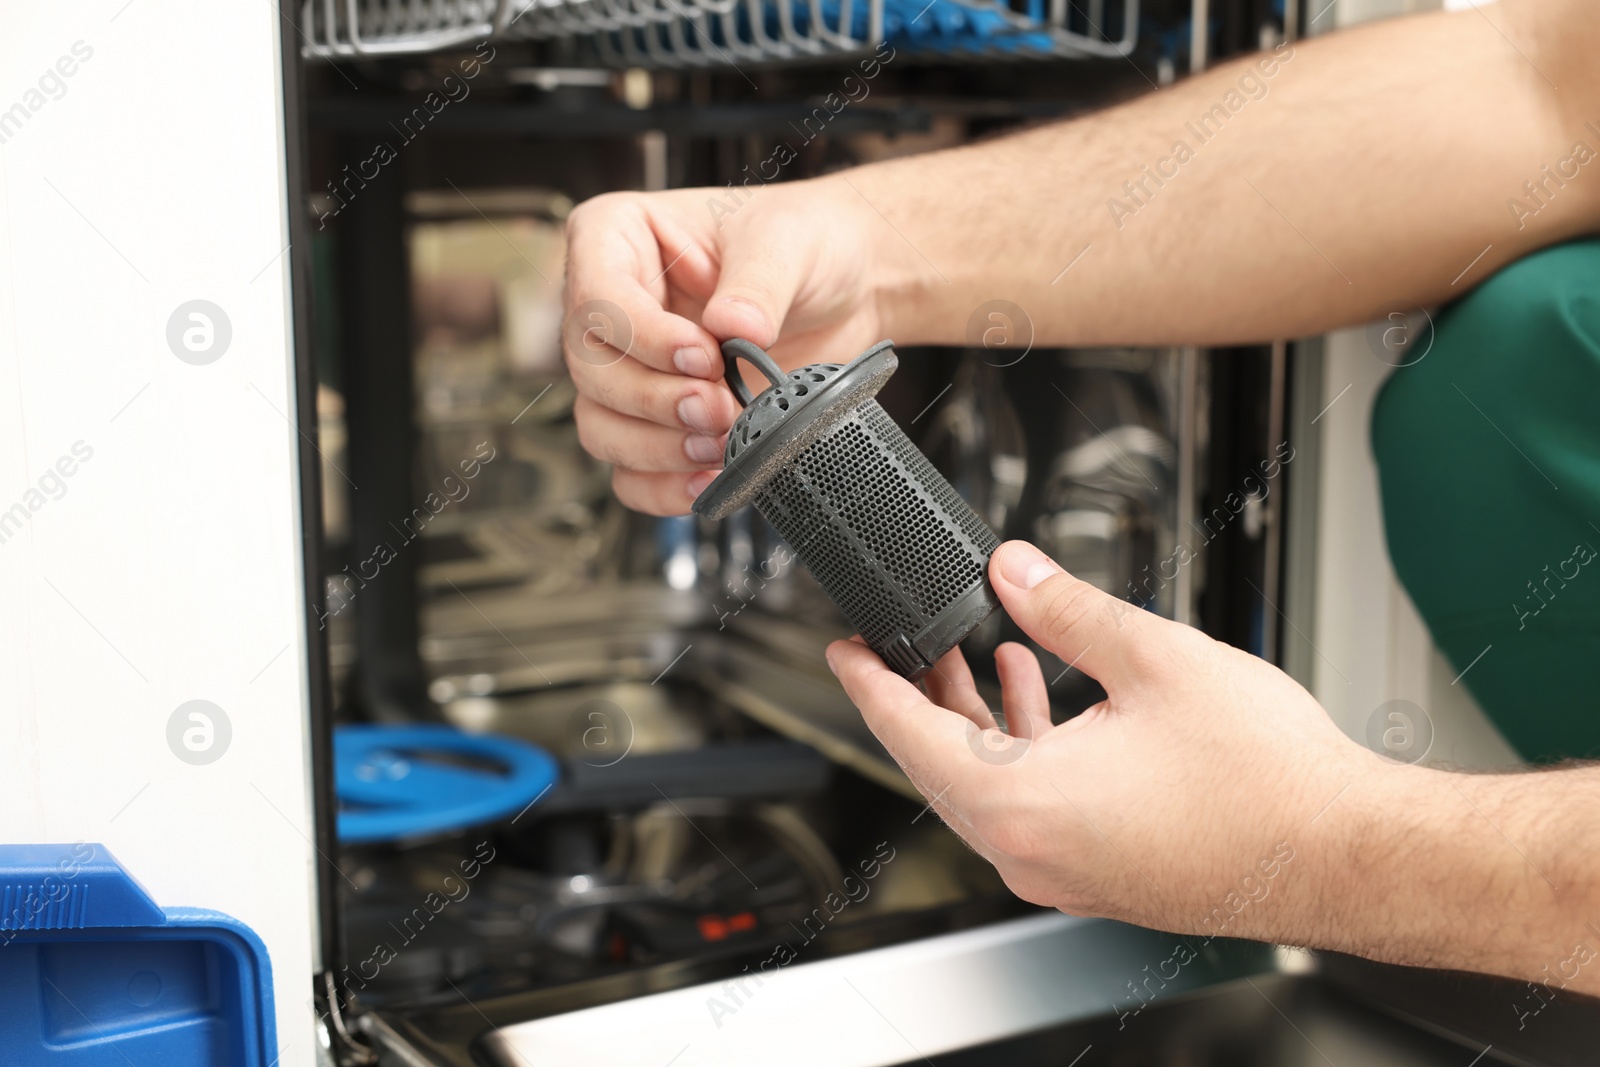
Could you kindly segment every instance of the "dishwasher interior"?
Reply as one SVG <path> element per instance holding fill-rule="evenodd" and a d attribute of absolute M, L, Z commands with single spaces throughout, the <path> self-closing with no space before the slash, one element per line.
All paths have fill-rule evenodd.
<path fill-rule="evenodd" d="M 313 505 L 326 668 L 313 704 L 323 738 L 351 727 L 441 726 L 536 744 L 560 764 L 557 782 L 522 810 L 465 828 L 352 839 L 323 818 L 323 1008 L 334 1045 L 353 1063 L 374 1043 L 406 1063 L 521 1062 L 486 1042 L 485 1031 L 734 974 L 774 955 L 821 962 L 1039 915 L 941 823 L 872 736 L 824 666 L 822 647 L 849 633 L 840 615 L 760 517 L 654 519 L 625 511 L 609 493 L 608 471 L 581 451 L 572 419 L 575 390 L 561 362 L 564 219 L 577 201 L 607 191 L 737 183 L 780 143 L 799 143 L 779 181 L 957 144 L 1125 99 L 1190 64 L 1191 12 L 1187 3 L 1130 4 L 1111 26 L 1138 46 L 1054 57 L 905 49 L 873 75 L 871 93 L 815 127 L 817 108 L 861 50 L 765 62 L 734 49 L 747 24 L 704 36 L 735 51 L 725 62 L 674 65 L 605 48 L 667 40 L 655 31 L 591 34 L 599 53 L 542 24 L 523 39 L 497 23 L 480 39 L 331 46 L 352 28 L 332 7 L 304 9 L 290 158 L 304 196 L 298 218 L 314 254 L 303 284 L 302 366 L 314 372 L 320 478 Z M 1276 650 L 1282 491 L 1249 492 L 1246 476 L 1281 454 L 1289 370 L 1284 348 L 1058 350 L 1035 347 L 1025 316 L 1000 319 L 1001 343 L 909 350 L 879 401 L 1000 535 L 1034 540 L 1080 577 L 1270 658 Z M 1214 52 L 1242 51 L 1285 29 L 1281 3 L 1222 4 L 1203 39 Z M 1091 679 L 1044 654 L 1058 722 L 1103 695 Z M 964 645 L 982 686 L 993 686 L 992 648 L 1023 634 L 997 614 Z M 432 762 L 443 776 L 485 773 L 481 756 L 404 750 L 389 762 Z M 1107 4 L 1064 7 L 1067 31 L 1112 40 Z M 322 812 L 362 815 L 334 784 L 327 750 L 321 751 Z"/>

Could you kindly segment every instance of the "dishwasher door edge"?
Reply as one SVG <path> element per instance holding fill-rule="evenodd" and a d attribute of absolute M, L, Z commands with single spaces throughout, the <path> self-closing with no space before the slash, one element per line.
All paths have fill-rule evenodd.
<path fill-rule="evenodd" d="M 502 1027 L 480 1038 L 480 1051 L 491 1063 L 558 1063 L 572 1067 L 591 1064 L 676 1062 L 677 1067 L 744 1064 L 883 1067 L 987 1043 L 1110 1011 L 1130 1019 L 1152 1000 L 1275 968 L 1271 947 L 1245 942 L 1179 936 L 1106 921 L 1043 914 L 806 965 L 802 942 L 788 966 L 753 969 L 722 982 L 697 985 Z"/>

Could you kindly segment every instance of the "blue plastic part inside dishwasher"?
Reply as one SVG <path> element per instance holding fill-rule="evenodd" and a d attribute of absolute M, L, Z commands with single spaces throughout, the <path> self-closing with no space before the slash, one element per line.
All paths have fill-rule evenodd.
<path fill-rule="evenodd" d="M 752 46 L 760 36 L 775 42 L 786 40 L 785 20 L 805 39 L 845 34 L 863 42 L 870 34 L 870 3 L 860 0 L 845 4 L 837 0 L 767 0 L 754 9 L 740 5 L 727 14 L 703 16 L 686 34 L 680 26 L 665 22 L 606 31 L 611 49 L 626 53 L 631 49 L 667 54 L 688 53 L 707 61 L 730 60 L 726 50 Z M 884 42 L 893 49 L 925 54 L 978 55 L 995 52 L 1050 56 L 1057 44 L 1044 26 L 1048 6 L 1041 0 L 1020 0 L 1020 4 L 988 5 L 972 0 L 885 0 L 882 10 Z M 1026 16 L 1020 24 L 1002 12 Z"/>
<path fill-rule="evenodd" d="M 0 1062 L 7 1067 L 124 1067 L 128 1064 L 269 1067 L 278 1059 L 270 963 L 265 946 L 249 927 L 224 914 L 197 908 L 160 908 L 102 844 L 0 845 Z"/>
<path fill-rule="evenodd" d="M 518 814 L 549 791 L 558 779 L 558 764 L 545 750 L 506 735 L 467 733 L 446 725 L 361 725 L 340 726 L 334 731 L 335 787 L 339 803 L 338 838 L 344 844 L 368 843 L 443 834 Z"/>

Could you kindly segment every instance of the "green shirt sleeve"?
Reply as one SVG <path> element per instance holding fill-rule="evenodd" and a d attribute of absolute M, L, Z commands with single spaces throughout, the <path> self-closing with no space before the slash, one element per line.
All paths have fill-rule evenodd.
<path fill-rule="evenodd" d="M 1503 270 L 1438 317 L 1433 345 L 1418 361 L 1396 370 L 1380 394 L 1373 413 L 1372 442 L 1379 471 L 1388 546 L 1396 570 L 1439 645 L 1500 731 L 1526 758 L 1543 761 L 1600 755 L 1600 505 L 1600 240 L 1584 240 L 1544 250 Z"/>

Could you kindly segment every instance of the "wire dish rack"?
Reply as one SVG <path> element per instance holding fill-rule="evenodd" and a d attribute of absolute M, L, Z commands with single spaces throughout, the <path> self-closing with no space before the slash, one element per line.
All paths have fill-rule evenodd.
<path fill-rule="evenodd" d="M 1135 48 L 1140 0 L 303 0 L 300 27 L 307 57 L 330 59 L 427 53 L 489 39 L 577 42 L 601 65 L 615 67 L 735 67 L 872 53 L 886 43 L 897 52 L 974 59 L 1126 56 Z"/>

